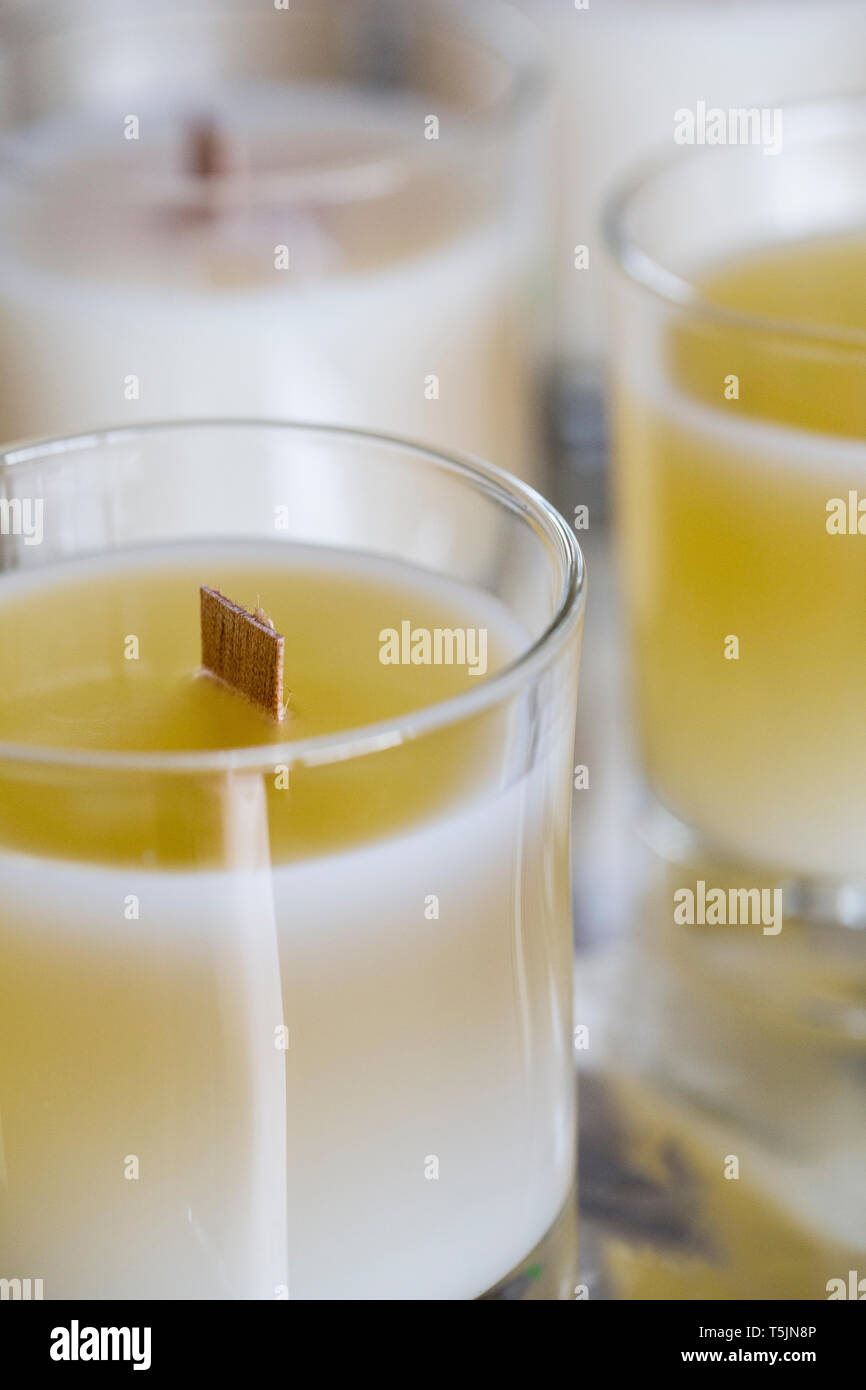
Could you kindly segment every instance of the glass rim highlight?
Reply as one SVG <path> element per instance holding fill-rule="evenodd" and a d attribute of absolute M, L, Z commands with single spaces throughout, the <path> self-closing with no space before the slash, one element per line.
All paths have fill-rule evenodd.
<path fill-rule="evenodd" d="M 628 218 L 637 200 L 668 175 L 714 158 L 743 159 L 755 155 L 755 145 L 699 146 L 651 155 L 607 197 L 602 220 L 605 249 L 619 273 L 654 299 L 693 318 L 780 340 L 818 345 L 825 353 L 835 348 L 849 355 L 853 349 L 866 353 L 866 330 L 749 312 L 710 302 L 693 280 L 666 267 L 643 246 L 628 227 Z M 866 148 L 866 89 L 863 93 L 798 101 L 783 105 L 786 147 L 789 141 L 802 147 L 831 139 L 856 136 Z M 776 243 L 769 241 L 755 245 L 752 250 L 770 249 Z"/>
<path fill-rule="evenodd" d="M 313 765 L 342 761 L 396 746 L 473 716 L 507 698 L 527 682 L 558 652 L 582 615 L 585 603 L 586 577 L 585 562 L 577 540 L 563 517 L 540 493 L 498 467 L 469 456 L 443 453 L 399 436 L 351 428 L 292 421 L 223 418 L 156 422 L 19 442 L 0 450 L 0 480 L 6 469 L 21 470 L 52 457 L 134 441 L 139 437 L 220 429 L 275 431 L 294 437 L 356 445 L 360 450 L 374 446 L 404 451 L 429 469 L 454 473 L 496 504 L 520 516 L 543 546 L 561 581 L 555 608 L 543 631 L 508 664 L 482 679 L 477 688 L 428 704 L 394 718 L 298 740 L 232 749 L 177 752 L 146 752 L 72 749 L 0 741 L 0 762 L 73 768 L 104 772 L 219 773 L 266 770 L 276 762 L 298 765 Z M 63 561 L 51 567 L 62 574 Z M 231 539 L 224 534 L 212 540 Z"/>

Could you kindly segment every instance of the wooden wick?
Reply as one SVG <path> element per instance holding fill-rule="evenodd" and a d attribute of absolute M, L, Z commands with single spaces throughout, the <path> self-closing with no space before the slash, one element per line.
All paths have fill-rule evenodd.
<path fill-rule="evenodd" d="M 199 117 L 186 122 L 184 147 L 185 171 L 197 184 L 198 194 L 195 204 L 186 213 L 212 219 L 220 218 L 236 205 L 239 195 L 239 181 L 246 171 L 243 150 L 218 121 L 209 117 Z"/>
<path fill-rule="evenodd" d="M 203 179 L 226 178 L 238 172 L 238 161 L 236 149 L 223 128 L 213 118 L 198 118 L 189 123 L 186 136 L 187 170 L 193 177 Z"/>
<path fill-rule="evenodd" d="M 279 722 L 284 718 L 286 707 L 283 702 L 284 639 L 260 610 L 251 613 L 223 596 L 220 592 L 201 585 L 201 619 L 202 667 Z"/>

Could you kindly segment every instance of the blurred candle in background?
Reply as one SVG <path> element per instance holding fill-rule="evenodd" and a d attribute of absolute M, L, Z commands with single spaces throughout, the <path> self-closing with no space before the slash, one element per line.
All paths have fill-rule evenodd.
<path fill-rule="evenodd" d="M 614 208 L 611 237 L 625 274 L 618 278 L 615 401 L 623 571 L 632 638 L 638 732 L 645 766 L 657 800 L 718 856 L 787 876 L 841 885 L 836 911 L 846 919 L 865 920 L 866 753 L 861 714 L 866 696 L 862 586 L 865 565 L 858 499 L 866 497 L 866 104 L 856 101 L 786 108 L 784 150 L 772 160 L 751 144 L 685 152 L 635 185 Z"/>
<path fill-rule="evenodd" d="M 534 307 L 541 233 L 540 200 L 533 195 L 542 72 L 532 33 L 519 16 L 494 6 L 455 7 L 433 0 L 414 6 L 322 0 L 285 9 L 230 0 L 207 4 L 73 4 L 45 15 L 38 5 L 7 19 L 6 44 L 15 57 L 0 166 L 0 436 L 6 438 L 173 417 L 291 417 L 389 430 L 488 458 L 537 479 Z"/>
<path fill-rule="evenodd" d="M 555 71 L 556 148 L 553 169 L 557 215 L 554 250 L 560 425 L 565 446 L 575 446 L 575 466 L 595 481 L 604 461 L 600 400 L 601 367 L 607 341 L 601 217 L 604 199 L 636 163 L 654 149 L 673 148 L 675 111 L 686 109 L 774 105 L 796 98 L 859 89 L 866 64 L 866 8 L 857 0 L 728 0 L 590 0 L 520 0 L 521 6 L 546 32 Z"/>

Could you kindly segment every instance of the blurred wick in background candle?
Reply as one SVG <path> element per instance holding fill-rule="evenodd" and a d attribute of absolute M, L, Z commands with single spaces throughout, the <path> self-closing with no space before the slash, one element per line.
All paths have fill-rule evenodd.
<path fill-rule="evenodd" d="M 210 218 L 218 217 L 239 203 L 239 187 L 249 172 L 245 148 L 237 138 L 232 136 L 224 124 L 213 116 L 201 115 L 187 120 L 183 138 L 184 172 L 198 184 L 190 208 L 192 214 Z"/>
<path fill-rule="evenodd" d="M 243 286 L 261 275 L 262 247 L 278 235 L 286 238 L 302 275 L 324 274 L 338 263 L 341 256 L 333 235 L 326 227 L 327 213 L 313 198 L 309 186 L 304 195 L 293 197 L 283 180 L 292 175 L 291 161 L 283 163 L 267 145 L 253 144 L 217 114 L 208 113 L 188 117 L 181 126 L 181 170 L 184 180 L 180 218 L 191 230 L 198 228 L 214 232 L 208 254 L 212 282 L 224 287 Z"/>

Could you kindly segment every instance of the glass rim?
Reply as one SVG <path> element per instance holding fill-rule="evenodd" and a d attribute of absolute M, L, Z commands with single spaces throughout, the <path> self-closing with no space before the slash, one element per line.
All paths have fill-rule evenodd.
<path fill-rule="evenodd" d="M 106 772 L 203 773 L 262 772 L 277 763 L 319 765 L 386 750 L 473 716 L 507 698 L 531 679 L 561 649 L 585 607 L 586 573 L 584 557 L 571 528 L 555 507 L 533 488 L 497 466 L 468 455 L 442 452 L 407 438 L 369 430 L 296 421 L 235 418 L 210 418 L 152 422 L 21 441 L 0 449 L 0 477 L 6 469 L 21 469 L 56 455 L 132 441 L 139 437 L 225 428 L 259 430 L 365 446 L 378 445 L 404 450 L 431 466 L 458 475 L 511 512 L 520 514 L 557 566 L 561 581 L 555 609 L 540 635 L 521 649 L 514 659 L 481 680 L 477 687 L 424 705 L 391 718 L 292 741 L 215 750 L 151 751 L 80 749 L 0 741 L 0 762 Z M 215 542 L 232 538 L 224 535 L 211 537 Z"/>
<path fill-rule="evenodd" d="M 820 344 L 824 350 L 836 348 L 850 352 L 852 348 L 866 351 L 866 330 L 735 309 L 709 301 L 695 281 L 662 265 L 630 232 L 627 225 L 630 211 L 637 199 L 672 171 L 702 162 L 715 156 L 744 158 L 754 146 L 698 146 L 649 155 L 607 197 L 601 217 L 604 245 L 619 274 L 658 301 L 700 320 L 779 339 Z M 800 147 L 841 136 L 859 134 L 866 143 L 866 91 L 823 98 L 811 98 L 782 104 L 786 146 L 790 135 Z"/>
<path fill-rule="evenodd" d="M 460 114 L 454 146 L 458 156 L 502 132 L 508 133 L 543 103 L 552 86 L 548 58 L 542 35 L 528 17 L 503 0 L 476 0 L 470 8 L 453 0 L 426 0 L 417 7 L 415 18 L 422 32 L 436 31 L 451 23 L 457 36 L 467 38 L 479 52 L 492 53 L 503 61 L 509 73 L 504 92 L 478 109 Z M 242 185 L 245 199 L 253 207 L 278 203 L 350 203 L 388 195 L 410 182 L 422 160 L 430 165 L 429 144 L 422 155 L 408 149 L 389 155 L 340 160 L 324 159 L 296 173 L 218 174 L 204 179 L 182 171 L 164 181 L 159 206 L 207 204 L 224 193 L 232 207 L 231 195 Z M 0 134 L 0 179 L 25 190 L 41 186 L 39 179 L 15 157 L 15 141 L 23 126 L 15 121 Z M 216 0 L 215 8 L 160 0 L 167 21 L 199 9 L 204 25 L 218 17 L 220 9 L 243 17 L 244 0 Z M 79 23 L 95 32 L 106 17 L 111 22 L 124 16 L 102 0 L 103 9 L 59 20 L 58 33 Z M 25 24 L 34 24 L 34 7 L 26 0 L 17 0 L 0 19 L 0 32 L 20 16 Z M 186 105 L 166 108 L 179 119 L 186 116 L 193 125 L 208 113 L 200 98 L 191 96 Z M 155 189 L 145 190 L 145 198 L 131 196 L 103 197 L 89 188 L 87 202 L 133 206 L 151 197 Z M 7 60 L 24 44 L 46 38 L 45 28 L 36 27 L 23 39 L 4 42 Z M 316 13 L 316 0 L 291 0 L 294 14 Z M 290 85 L 290 80 L 275 78 L 268 85 Z M 150 9 L 146 19 L 161 18 L 159 9 Z M 447 151 L 433 151 L 444 159 Z"/>

